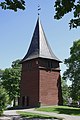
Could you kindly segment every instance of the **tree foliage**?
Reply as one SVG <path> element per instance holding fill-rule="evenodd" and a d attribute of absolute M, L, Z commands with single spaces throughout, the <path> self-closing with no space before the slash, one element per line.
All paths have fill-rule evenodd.
<path fill-rule="evenodd" d="M 4 70 L 1 70 L 0 68 L 0 80 L 3 74 Z"/>
<path fill-rule="evenodd" d="M 54 5 L 56 13 L 55 14 L 54 18 L 56 19 L 60 19 L 66 14 L 70 12 L 72 12 L 74 17 L 71 19 L 69 25 L 70 23 L 70 29 L 73 28 L 78 28 L 76 27 L 80 26 L 80 0 L 56 0 L 55 3 L 55 7 Z"/>
<path fill-rule="evenodd" d="M 24 10 L 25 8 L 25 1 L 23 0 L 4 0 L 4 2 L 0 2 L 0 6 L 3 7 L 1 8 L 5 10 L 8 9 L 12 10 L 17 11 L 17 9 L 21 9 Z"/>
<path fill-rule="evenodd" d="M 80 99 L 80 40 L 78 40 L 74 42 L 72 47 L 70 49 L 70 56 L 67 60 L 66 58 L 64 63 L 66 64 L 67 68 L 65 72 L 64 73 L 64 79 L 67 79 L 65 80 L 70 79 L 68 80 L 72 81 L 72 84 L 70 88 L 71 88 L 71 96 L 75 101 Z"/>
<path fill-rule="evenodd" d="M 62 91 L 63 100 L 63 104 L 66 105 L 68 104 L 68 99 L 70 96 L 69 92 L 69 88 L 66 81 L 62 79 L 61 81 Z"/>
<path fill-rule="evenodd" d="M 3 85 L 3 86 L 6 90 L 7 91 L 11 101 L 15 99 L 17 97 L 19 97 L 19 86 L 21 75 L 21 65 L 19 64 L 20 60 L 15 60 L 17 61 L 12 62 L 12 67 L 10 68 L 5 69 L 5 70 L 2 76 L 1 81 L 1 85 Z"/>
<path fill-rule="evenodd" d="M 1 86 L 0 87 L 0 114 L 1 116 L 4 110 L 7 106 L 9 102 L 9 97 L 5 89 Z"/>

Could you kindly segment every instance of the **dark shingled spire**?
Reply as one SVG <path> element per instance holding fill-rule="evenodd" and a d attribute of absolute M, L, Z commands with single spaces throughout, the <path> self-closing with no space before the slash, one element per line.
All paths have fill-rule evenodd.
<path fill-rule="evenodd" d="M 31 43 L 27 53 L 23 59 L 22 59 L 21 63 L 25 61 L 37 58 L 45 58 L 55 60 L 60 62 L 60 60 L 55 56 L 50 47 L 47 40 L 42 26 L 40 21 L 39 16 L 37 22 L 37 23 L 35 28 Z"/>

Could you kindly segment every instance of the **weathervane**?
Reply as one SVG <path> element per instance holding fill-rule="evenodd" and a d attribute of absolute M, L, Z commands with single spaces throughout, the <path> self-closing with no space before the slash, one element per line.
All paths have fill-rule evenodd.
<path fill-rule="evenodd" d="M 40 14 L 40 12 L 39 12 L 41 9 L 40 5 L 38 5 L 38 17 Z"/>

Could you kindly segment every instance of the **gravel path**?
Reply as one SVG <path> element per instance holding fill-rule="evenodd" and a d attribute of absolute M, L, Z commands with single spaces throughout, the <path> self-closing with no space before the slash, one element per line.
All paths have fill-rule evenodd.
<path fill-rule="evenodd" d="M 62 114 L 60 114 L 49 112 L 36 111 L 33 109 L 22 109 L 20 110 L 8 110 L 4 111 L 4 116 L 2 117 L 0 117 L 0 120 L 23 120 L 19 115 L 19 114 L 16 113 L 16 111 L 24 111 L 29 112 L 42 114 L 54 116 L 54 117 L 65 118 L 62 120 L 80 120 L 80 116 L 73 116 Z M 25 120 L 27 119 L 23 119 Z M 15 118 L 16 118 L 17 119 L 15 119 Z"/>

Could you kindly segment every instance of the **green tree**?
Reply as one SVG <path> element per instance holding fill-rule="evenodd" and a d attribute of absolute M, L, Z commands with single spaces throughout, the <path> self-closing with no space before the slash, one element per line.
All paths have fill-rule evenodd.
<path fill-rule="evenodd" d="M 70 87 L 70 91 L 71 97 L 72 97 L 74 101 L 80 100 L 80 40 L 78 40 L 74 42 L 72 47 L 70 49 L 70 56 L 67 60 L 66 58 L 64 63 L 66 64 L 67 68 L 65 72 L 64 73 L 64 79 L 68 80 L 69 79 L 72 83 L 72 85 Z"/>
<path fill-rule="evenodd" d="M 61 81 L 62 91 L 63 100 L 63 104 L 66 105 L 68 104 L 68 99 L 70 96 L 69 92 L 69 88 L 66 81 L 62 79 Z"/>
<path fill-rule="evenodd" d="M 10 68 L 5 69 L 5 70 L 2 76 L 1 81 L 2 79 L 1 83 L 6 90 L 10 98 L 10 101 L 14 100 L 16 97 L 19 97 L 19 87 L 21 76 L 21 64 L 19 64 L 20 60 L 15 60 L 17 61 L 12 62 L 12 67 Z"/>
<path fill-rule="evenodd" d="M 4 0 L 4 2 L 0 2 L 0 7 L 2 7 L 2 9 L 7 10 L 5 9 L 10 9 L 16 11 L 18 10 L 16 9 L 20 9 L 24 10 L 25 8 L 25 1 L 23 0 Z"/>
<path fill-rule="evenodd" d="M 0 87 L 0 116 L 1 116 L 3 112 L 9 103 L 9 97 L 5 89 L 1 86 Z"/>
<path fill-rule="evenodd" d="M 73 28 L 78 28 L 76 27 L 80 26 L 80 0 L 56 0 L 55 3 L 55 7 L 54 5 L 56 13 L 55 14 L 54 18 L 56 19 L 60 19 L 66 14 L 72 12 L 73 14 L 73 18 L 71 19 L 69 25 L 70 23 L 70 29 Z"/>
<path fill-rule="evenodd" d="M 69 25 L 70 23 L 70 28 L 78 28 L 76 27 L 80 26 L 80 0 L 55 0 L 55 5 L 54 5 L 56 13 L 55 14 L 54 18 L 58 20 L 59 19 L 60 19 L 66 14 L 72 12 L 73 14 L 73 18 L 71 19 Z M 16 9 L 20 9 L 24 10 L 25 8 L 25 0 L 4 0 L 4 2 L 0 2 L 0 7 L 1 5 L 2 9 L 7 10 L 5 9 L 10 9 L 16 11 L 18 10 Z"/>
<path fill-rule="evenodd" d="M 1 78 L 3 74 L 4 70 L 1 70 L 0 68 L 0 80 L 1 82 Z"/>

